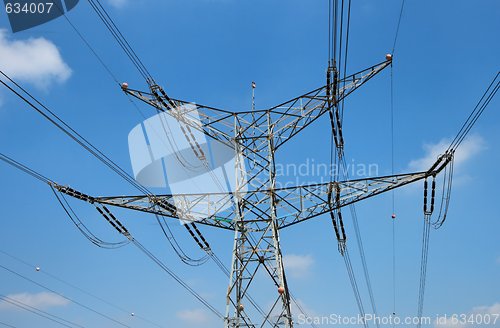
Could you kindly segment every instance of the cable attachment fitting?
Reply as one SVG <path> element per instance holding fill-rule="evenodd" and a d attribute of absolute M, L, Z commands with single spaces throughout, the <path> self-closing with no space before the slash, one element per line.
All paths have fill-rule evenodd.
<path fill-rule="evenodd" d="M 86 194 L 80 192 L 68 186 L 62 186 L 57 184 L 53 182 L 52 184 L 51 182 L 51 186 L 60 192 L 77 199 L 93 204 L 96 201 L 93 197 Z"/>
<path fill-rule="evenodd" d="M 342 214 L 340 210 L 341 205 L 340 192 L 341 192 L 340 185 L 336 182 L 329 184 L 328 191 L 328 202 L 330 209 L 330 214 L 335 233 L 338 243 L 338 249 L 342 256 L 344 255 L 346 247 L 346 240 L 347 240 L 343 221 Z M 333 190 L 335 187 L 335 200 L 333 200 Z M 332 205 L 335 201 L 335 206 Z"/>
<path fill-rule="evenodd" d="M 434 212 L 435 202 L 436 182 L 436 177 L 434 174 L 432 177 L 431 193 L 430 200 L 430 207 L 429 204 L 428 200 L 429 196 L 428 185 L 427 177 L 424 181 L 424 205 L 423 209 L 426 216 L 430 216 Z"/>
<path fill-rule="evenodd" d="M 168 110 L 172 110 L 178 107 L 174 100 L 171 99 L 166 93 L 161 86 L 160 86 L 152 81 L 153 82 L 149 84 L 149 88 L 151 92 L 158 102 L 163 108 Z"/>
<path fill-rule="evenodd" d="M 129 232 L 124 226 L 111 212 L 106 206 L 102 205 L 102 210 L 100 207 L 96 206 L 97 211 L 102 215 L 111 226 L 121 234 L 128 238 L 129 239 L 131 239 L 131 236 Z"/>

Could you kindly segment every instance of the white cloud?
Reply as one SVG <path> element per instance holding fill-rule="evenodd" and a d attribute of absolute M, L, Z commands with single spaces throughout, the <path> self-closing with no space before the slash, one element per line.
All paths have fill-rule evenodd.
<path fill-rule="evenodd" d="M 36 308 L 41 309 L 45 309 L 53 307 L 58 307 L 65 306 L 69 304 L 68 300 L 54 293 L 46 292 L 42 292 L 33 294 L 27 293 L 22 293 L 6 295 L 8 299 L 21 303 L 21 305 L 25 305 Z M 4 301 L 0 301 L 0 310 L 5 309 L 13 309 L 14 305 Z"/>
<path fill-rule="evenodd" d="M 12 40 L 8 37 L 6 29 L 0 29 L 0 69 L 14 79 L 25 82 L 29 82 L 40 88 L 44 89 L 54 82 L 61 83 L 67 80 L 71 74 L 71 69 L 64 61 L 57 47 L 50 41 L 42 37 L 38 38 L 30 38 L 26 40 Z"/>
<path fill-rule="evenodd" d="M 195 309 L 193 310 L 184 310 L 177 313 L 177 317 L 183 321 L 186 325 L 198 326 L 202 325 L 206 325 L 210 320 L 209 314 L 205 311 L 201 309 Z"/>
<path fill-rule="evenodd" d="M 110 5 L 116 8 L 121 8 L 125 6 L 127 2 L 127 0 L 109 0 L 107 1 L 111 4 Z"/>
<path fill-rule="evenodd" d="M 291 308 L 292 314 L 296 322 L 298 320 L 298 316 L 301 315 L 301 317 L 308 318 L 312 318 L 319 317 L 318 313 L 312 309 L 300 299 L 297 299 L 291 303 Z"/>
<path fill-rule="evenodd" d="M 500 315 L 500 303 L 496 303 L 491 306 L 483 306 L 475 307 L 473 310 L 474 313 L 489 314 L 496 314 Z"/>
<path fill-rule="evenodd" d="M 423 157 L 411 161 L 408 166 L 410 171 L 424 171 L 429 169 L 436 161 L 439 156 L 442 155 L 449 146 L 452 140 L 447 138 L 441 140 L 437 143 L 433 144 L 424 144 L 423 148 L 425 152 Z M 486 144 L 483 138 L 478 135 L 471 135 L 465 139 L 455 153 L 455 167 L 459 167 L 477 155 L 486 148 Z"/>
<path fill-rule="evenodd" d="M 448 316 L 442 316 L 436 319 L 434 326 L 436 328 L 447 328 L 451 327 L 456 328 L 475 327 L 479 326 L 483 327 L 500 327 L 500 303 L 496 303 L 490 306 L 481 306 L 475 307 L 468 313 L 462 318 L 460 315 L 454 319 Z M 481 322 L 478 320 L 482 320 Z"/>
<path fill-rule="evenodd" d="M 283 257 L 284 266 L 285 268 L 285 272 L 292 277 L 298 278 L 302 278 L 307 277 L 310 273 L 311 268 L 314 263 L 314 258 L 310 255 L 306 255 L 288 254 Z"/>

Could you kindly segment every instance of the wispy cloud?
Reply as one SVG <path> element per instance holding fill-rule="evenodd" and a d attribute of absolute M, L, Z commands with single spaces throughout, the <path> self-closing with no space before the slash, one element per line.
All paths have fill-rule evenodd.
<path fill-rule="evenodd" d="M 46 309 L 48 308 L 65 306 L 69 304 L 68 300 L 56 294 L 48 292 L 42 292 L 38 293 L 23 293 L 13 294 L 7 295 L 7 298 L 16 302 L 16 301 L 24 305 L 41 309 Z M 16 309 L 13 305 L 9 303 L 4 301 L 0 301 L 0 310 L 9 309 Z"/>
<path fill-rule="evenodd" d="M 429 169 L 439 156 L 443 154 L 450 144 L 452 140 L 448 138 L 445 138 L 436 143 L 426 144 L 423 145 L 424 154 L 422 157 L 411 161 L 408 166 L 409 170 L 416 171 L 424 171 Z M 473 158 L 486 148 L 486 141 L 479 135 L 471 135 L 466 138 L 457 150 L 455 154 L 455 167 L 458 168 L 469 160 Z"/>
<path fill-rule="evenodd" d="M 500 327 L 500 303 L 496 303 L 490 306 L 479 306 L 474 308 L 467 314 L 465 314 L 465 319 L 469 319 L 477 321 L 473 323 L 466 320 L 462 317 L 457 317 L 453 318 L 449 316 L 442 316 L 436 319 L 434 323 L 434 328 L 450 328 L 448 327 L 457 328 L 474 327 L 478 326 L 485 327 Z M 485 322 L 485 318 L 489 318 L 487 322 Z M 478 321 L 482 319 L 481 323 Z"/>
<path fill-rule="evenodd" d="M 288 254 L 283 257 L 283 260 L 286 273 L 292 277 L 299 278 L 303 278 L 309 276 L 312 267 L 314 263 L 314 258 L 310 255 L 306 255 Z"/>
<path fill-rule="evenodd" d="M 177 317 L 181 320 L 182 320 L 185 325 L 192 326 L 202 326 L 208 324 L 210 321 L 210 317 L 208 313 L 204 310 L 200 309 L 193 309 L 191 310 L 184 310 L 177 313 Z"/>
<path fill-rule="evenodd" d="M 295 321 L 298 321 L 298 316 L 300 316 L 307 319 L 312 318 L 319 317 L 318 313 L 310 307 L 300 299 L 295 299 L 291 304 L 291 310 L 293 315 L 295 319 Z"/>
<path fill-rule="evenodd" d="M 116 8 L 121 8 L 125 6 L 127 4 L 128 0 L 108 0 L 108 3 L 112 6 Z"/>
<path fill-rule="evenodd" d="M 55 82 L 60 83 L 65 81 L 71 76 L 71 70 L 67 64 L 63 60 L 58 48 L 50 41 L 44 38 L 31 38 L 24 40 L 13 40 L 9 38 L 5 29 L 0 29 L 0 68 L 13 78 L 21 81 L 30 83 L 40 88 L 45 89 Z"/>

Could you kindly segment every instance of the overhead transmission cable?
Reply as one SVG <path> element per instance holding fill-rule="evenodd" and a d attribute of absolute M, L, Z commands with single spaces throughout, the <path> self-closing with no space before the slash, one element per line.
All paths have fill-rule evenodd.
<path fill-rule="evenodd" d="M 56 114 L 52 111 L 6 74 L 0 70 L 0 74 L 1 74 L 16 87 L 19 89 L 19 92 L 9 85 L 4 81 L 0 79 L 0 82 L 16 95 L 29 105 L 29 106 L 62 131 L 72 139 L 124 179 L 146 195 L 152 195 L 151 192 L 136 181 L 124 170 L 120 166 L 114 162 L 64 121 Z M 103 243 L 89 233 L 89 231 L 79 230 L 93 243 L 102 247 L 107 247 Z M 78 222 L 82 222 L 74 215 L 70 215 L 73 213 L 66 212 L 75 224 L 80 230 L 82 226 Z M 28 171 L 29 174 L 44 182 L 48 183 L 47 179 L 40 175 L 40 176 Z M 56 196 L 60 203 L 67 212 L 67 206 L 65 206 L 61 198 Z M 23 92 L 27 97 L 24 96 L 20 93 Z M 27 171 L 25 166 L 22 170 Z M 5 161 L 8 159 L 4 158 L 2 159 Z M 30 98 L 34 101 L 32 102 L 29 98 Z"/>
<path fill-rule="evenodd" d="M 51 180 L 37 172 L 22 164 L 18 162 L 6 155 L 2 153 L 0 153 L 0 160 L 1 160 L 10 165 L 38 180 L 44 183 L 49 184 L 53 183 Z"/>
<path fill-rule="evenodd" d="M 109 14 L 99 0 L 88 0 L 89 3 L 115 39 L 123 50 L 146 81 L 150 86 L 154 85 L 154 79 L 147 68 L 132 47 Z M 210 169 L 207 159 L 203 153 L 203 151 L 191 133 L 195 145 L 191 144 L 190 138 L 185 134 L 185 135 L 193 150 L 197 149 L 200 153 L 200 157 L 196 151 L 195 152 L 198 158 L 207 169 L 212 178 L 219 189 L 223 190 L 222 185 L 217 176 Z M 180 160 L 178 157 L 180 163 L 184 165 L 185 160 Z M 181 129 L 183 129 L 182 122 L 178 120 L 181 125 Z M 186 125 L 187 130 L 190 130 L 190 126 Z M 178 156 L 182 156 L 180 153 Z"/>
<path fill-rule="evenodd" d="M 97 246 L 101 248 L 114 249 L 126 246 L 131 242 L 127 239 L 120 242 L 108 242 L 104 241 L 98 237 L 91 231 L 86 226 L 80 219 L 70 205 L 65 196 L 62 192 L 58 192 L 52 185 L 50 185 L 51 189 L 60 205 L 78 230 L 92 243 Z"/>
<path fill-rule="evenodd" d="M 134 238 L 132 236 L 124 226 L 108 211 L 109 217 L 103 214 L 110 224 L 113 222 L 115 229 L 121 234 L 128 238 L 132 244 L 139 248 L 142 252 L 155 262 L 164 271 L 168 274 L 185 289 L 197 299 L 219 318 L 223 318 L 222 314 L 184 281 L 160 260 L 146 248 Z M 68 298 L 44 286 L 5 267 L 0 265 L 0 267 L 39 286 L 57 294 L 79 305 L 103 316 L 122 325 L 127 326 L 109 317 L 82 304 Z M 0 153 L 0 159 L 7 159 L 7 163 L 23 171 L 27 167 L 19 163 Z M 36 176 L 42 176 L 30 168 L 28 172 L 32 172 L 36 174 Z M 49 182 L 52 181 L 48 179 Z"/>
<path fill-rule="evenodd" d="M 135 186 L 145 194 L 152 195 L 149 191 L 141 185 L 136 182 L 132 177 L 117 165 L 110 160 L 91 144 L 77 133 L 46 107 L 9 77 L 4 73 L 0 71 L 0 73 L 13 83 L 37 103 L 49 112 L 56 119 L 52 119 L 49 115 L 45 114 L 19 93 L 2 81 L 0 82 L 41 114 L 71 137 L 95 156 L 109 166 L 129 182 Z M 99 1 L 89 0 L 89 2 L 111 32 L 122 48 L 132 61 L 139 71 L 146 79 L 148 83 L 151 83 L 152 79 L 151 75 L 130 45 Z M 70 132 L 76 133 L 77 137 L 68 132 L 65 128 L 68 128 Z M 104 158 L 97 156 L 93 151 L 93 150 L 97 151 L 97 155 L 102 155 Z M 84 40 L 84 41 L 93 51 L 93 48 Z M 109 71 L 113 78 L 114 76 L 109 69 Z"/>
<path fill-rule="evenodd" d="M 154 85 L 154 79 L 146 67 L 125 37 L 101 3 L 99 0 L 88 0 L 89 3 L 123 50 L 146 81 L 150 86 Z M 190 138 L 184 133 L 185 135 L 193 150 L 197 149 L 200 152 L 199 157 L 196 150 L 195 153 L 204 166 L 207 168 L 208 172 L 216 185 L 223 191 L 223 188 L 221 183 L 216 175 L 210 169 L 207 159 L 198 143 L 192 134 L 194 145 L 191 142 Z M 184 132 L 184 128 L 182 126 L 182 122 L 178 120 L 182 130 Z M 191 128 L 187 125 L 186 125 L 188 132 Z M 183 164 L 182 159 L 179 163 Z"/>
<path fill-rule="evenodd" d="M 394 54 L 397 42 L 399 33 L 401 21 L 403 14 L 405 2 L 405 0 L 402 0 L 397 26 L 392 50 L 391 54 L 395 55 Z"/>
<path fill-rule="evenodd" d="M 351 9 L 351 0 L 348 0 L 347 21 L 345 48 L 344 60 L 343 71 L 343 83 L 342 87 L 345 88 L 346 82 L 348 57 L 349 39 L 350 31 Z M 344 109 L 344 105 L 345 97 L 342 98 L 341 107 L 341 122 L 343 125 Z"/>
<path fill-rule="evenodd" d="M 392 190 L 391 193 L 392 213 L 391 215 L 392 221 L 392 283 L 393 312 L 392 313 L 394 317 L 396 314 L 396 209 L 395 190 Z M 395 144 L 394 121 L 394 103 L 393 80 L 393 64 L 391 61 L 390 84 L 390 95 L 391 99 L 390 104 L 390 111 L 391 119 L 390 117 L 391 141 L 391 174 L 394 175 L 395 167 Z M 393 327 L 396 325 L 393 321 Z"/>
<path fill-rule="evenodd" d="M 285 283 L 286 287 L 285 287 L 289 294 L 292 301 L 297 307 L 302 314 L 306 317 L 310 317 L 305 310 L 300 304 L 297 299 L 294 295 L 290 290 L 288 286 L 285 281 Z M 257 244 L 257 240 L 255 238 L 252 234 L 248 234 L 249 238 L 252 242 L 252 243 Z M 318 327 L 315 323 L 311 321 L 307 323 L 312 327 Z M 264 259 L 264 262 L 270 262 L 270 260 L 268 260 Z M 244 269 L 248 272 L 248 267 Z M 265 317 L 265 314 L 262 310 L 262 313 Z"/>
<path fill-rule="evenodd" d="M 145 80 L 149 83 L 153 81 L 152 75 L 151 75 L 146 67 L 131 46 L 115 23 L 108 13 L 99 0 L 88 0 L 89 3 L 101 20 L 130 60 Z"/>
<path fill-rule="evenodd" d="M 0 294 L 0 301 L 2 301 L 26 311 L 46 319 L 58 324 L 62 326 L 71 328 L 78 327 L 84 328 L 84 326 L 75 323 L 53 314 L 51 314 L 38 308 L 31 306 L 19 300 Z M 9 327 L 14 327 L 10 325 L 3 324 Z"/>
<path fill-rule="evenodd" d="M 16 256 L 5 251 L 0 249 L 0 253 L 1 253 L 17 262 L 22 264 L 27 267 L 36 270 L 42 274 L 58 282 L 70 287 L 107 305 L 125 314 L 131 315 L 133 313 L 134 317 L 139 319 L 154 326 L 161 328 L 161 326 L 142 316 L 134 311 L 129 311 L 109 301 L 86 290 L 55 275 L 44 269 Z"/>
<path fill-rule="evenodd" d="M 392 315 L 395 316 L 397 303 L 396 294 L 396 267 L 397 261 L 396 246 L 396 209 L 395 190 L 391 190 L 392 213 L 391 215 L 392 221 L 392 294 L 393 308 Z M 390 119 L 391 141 L 391 174 L 394 175 L 395 171 L 395 139 L 394 116 L 394 84 L 393 61 L 391 61 L 390 74 Z M 395 52 L 404 9 L 405 0 L 402 0 L 393 44 L 391 54 L 393 57 Z M 394 320 L 393 322 L 393 328 L 395 325 Z"/>
<path fill-rule="evenodd" d="M 434 211 L 435 201 L 436 177 L 433 175 L 432 180 L 429 206 L 429 200 L 428 182 L 426 178 L 424 181 L 424 224 L 422 242 L 422 248 L 420 274 L 420 280 L 418 296 L 417 311 L 417 316 L 419 319 L 417 326 L 419 328 L 422 326 L 422 319 L 425 297 L 425 293 L 429 247 L 429 239 L 431 223 L 431 217 Z M 487 88 L 453 141 L 451 143 L 445 154 L 451 155 L 451 162 L 453 159 L 453 155 L 457 149 L 466 137 L 479 118 L 495 96 L 500 86 L 500 71 L 498 71 L 492 81 Z M 439 217 L 435 224 L 438 228 L 444 221 Z M 445 203 L 446 210 L 449 202 L 449 193 L 447 199 L 443 199 Z M 451 186 L 451 179 L 446 187 L 450 192 Z M 451 178 L 453 170 L 451 165 L 449 174 Z M 443 217 L 446 218 L 446 212 Z"/>
<path fill-rule="evenodd" d="M 0 264 L 0 268 L 18 277 L 35 285 L 44 289 L 61 297 L 66 300 L 99 316 L 105 319 L 121 326 L 131 328 L 131 327 L 126 324 L 115 319 L 107 315 L 102 312 L 84 304 L 66 296 L 40 283 L 39 283 L 32 279 L 13 270 L 8 268 L 5 266 Z"/>
<path fill-rule="evenodd" d="M 13 86 L 10 85 L 2 79 L 0 77 L 0 83 L 22 100 L 34 110 L 51 123 L 104 164 L 120 176 L 126 181 L 143 193 L 150 195 L 151 193 L 144 187 L 140 184 L 122 168 L 108 157 L 95 146 L 70 126 L 55 113 L 37 99 L 30 93 L 1 70 L 0 69 L 0 74 L 6 78 Z"/>
<path fill-rule="evenodd" d="M 207 254 L 200 258 L 194 259 L 186 254 L 175 238 L 168 224 L 163 216 L 160 217 L 158 214 L 155 214 L 156 220 L 169 244 L 170 244 L 172 248 L 181 261 L 186 264 L 192 266 L 199 266 L 207 262 L 211 258 Z"/>
<path fill-rule="evenodd" d="M 118 27 L 102 5 L 99 0 L 88 0 L 90 4 L 99 17 L 111 33 L 122 49 L 132 62 L 137 69 L 150 85 L 154 81 L 151 75 L 145 66 L 124 36 Z M 193 259 L 187 256 L 175 239 L 174 235 L 169 231 L 169 227 L 164 228 L 158 216 L 157 219 L 166 238 L 176 253 L 183 262 L 190 265 L 199 265 L 206 262 L 206 258 Z M 200 149 L 202 158 L 198 157 L 199 159 L 207 169 L 212 178 L 220 190 L 223 191 L 222 184 L 209 167 L 208 162 L 196 140 L 194 140 L 196 146 L 195 148 L 190 139 L 184 132 L 186 138 L 190 144 L 192 149 Z M 208 253 L 213 260 L 223 271 L 227 269 L 217 257 L 214 252 L 210 249 Z M 174 150 L 179 148 L 175 145 L 175 140 L 170 140 L 168 133 L 165 129 L 165 125 L 170 130 L 167 123 L 162 121 L 162 126 L 169 142 Z M 178 156 L 183 157 L 176 159 L 186 168 L 188 161 L 184 158 L 180 152 L 173 152 Z M 133 100 L 129 98 L 132 104 L 138 109 Z"/>
<path fill-rule="evenodd" d="M 474 108 L 474 109 L 465 122 L 462 126 L 457 135 L 453 140 L 447 150 L 454 152 L 460 145 L 464 140 L 472 128 L 484 111 L 496 94 L 500 86 L 500 71 L 498 71 L 486 90 Z"/>
<path fill-rule="evenodd" d="M 364 249 L 363 241 L 359 225 L 358 217 L 355 205 L 350 203 L 349 207 L 352 219 L 353 219 L 353 225 L 360 257 L 363 270 L 364 277 L 370 300 L 371 307 L 374 315 L 378 317 L 378 312 L 377 308 L 374 294 L 371 282 L 371 278 L 369 272 L 368 266 Z M 345 178 L 349 181 L 350 177 L 348 171 L 348 167 L 344 156 L 343 155 L 340 161 Z M 376 321 L 375 323 L 377 327 L 379 327 L 379 323 Z"/>
<path fill-rule="evenodd" d="M 98 54 L 72 21 L 65 14 L 64 16 L 66 20 L 81 39 L 116 83 L 119 84 L 118 80 L 115 75 Z M 171 132 L 168 122 L 164 121 L 162 116 L 160 118 L 165 135 L 171 147 L 175 150 L 174 153 L 178 161 L 186 168 L 194 167 L 194 165 L 188 162 L 183 156 L 175 142 L 175 139 L 170 138 L 166 128 Z M 170 233 L 170 236 L 166 236 L 174 251 L 179 255 L 179 251 L 183 252 L 176 240 L 174 235 Z M 147 119 L 135 102 L 126 93 L 128 99 L 133 106 L 144 119 Z M 187 255 L 180 259 L 187 264 L 190 260 L 187 259 Z M 99 16 L 103 18 L 108 17 L 111 19 L 107 13 Z M 99 8 L 105 9 L 100 6 L 92 7 L 99 12 Z M 128 42 L 123 42 L 120 44 L 130 46 Z M 118 34 L 124 39 L 123 35 L 119 32 Z M 109 26 L 117 27 L 114 23 Z M 197 266 L 200 261 L 195 260 Z M 134 51 L 135 57 L 139 58 Z M 163 141 L 164 141 L 162 137 L 158 138 Z M 166 233 L 164 228 L 161 229 Z M 130 51 L 125 52 L 130 54 Z M 220 181 L 219 184 L 219 189 L 220 188 Z M 140 62 L 143 67 L 144 65 Z M 157 133 L 156 129 L 154 132 Z"/>
<path fill-rule="evenodd" d="M 450 202 L 453 181 L 454 163 L 454 153 L 465 139 L 472 128 L 496 94 L 500 86 L 500 71 L 495 76 L 469 116 L 452 142 L 446 151 L 446 153 L 451 155 L 451 159 L 448 167 L 445 168 L 443 176 L 443 187 L 439 212 L 438 216 L 432 224 L 434 229 L 438 229 L 443 225 L 446 220 Z"/>
<path fill-rule="evenodd" d="M 329 44 L 329 74 L 333 69 L 333 90 L 330 92 L 334 99 L 338 99 L 338 68 L 343 67 L 343 73 L 345 81 L 347 66 L 351 11 L 351 1 L 349 0 L 347 4 L 347 20 L 344 40 L 344 30 L 345 4 L 344 0 L 341 1 L 340 11 L 338 1 L 331 0 L 329 6 L 331 12 L 329 18 L 329 24 L 331 41 Z M 330 156 L 331 165 L 335 165 L 336 168 L 334 176 L 331 176 L 332 183 L 336 183 L 338 179 L 338 167 L 342 166 L 343 171 L 348 177 L 347 168 L 343 151 L 342 125 L 344 109 L 344 99 L 339 105 L 333 101 L 331 107 L 335 107 L 335 115 L 332 114 L 333 108 L 330 108 L 330 119 L 332 130 Z M 345 243 L 345 236 L 340 208 L 336 208 L 331 213 L 332 219 L 339 244 L 339 249 L 344 259 L 346 267 L 358 308 L 363 317 L 365 312 L 359 288 L 348 252 Z M 360 231 L 357 219 L 357 214 L 354 205 L 350 204 L 350 208 L 363 269 L 365 279 L 369 294 L 373 312 L 376 314 L 377 310 L 372 288 Z M 342 226 L 342 234 L 339 234 L 338 225 Z M 327 89 L 332 88 L 327 80 Z M 338 26 L 339 18 L 339 11 L 340 13 L 340 27 Z M 365 327 L 369 326 L 364 321 Z M 340 36 L 337 35 L 339 28 Z M 331 22 L 333 16 L 333 24 Z M 339 49 L 337 53 L 337 46 Z"/>
<path fill-rule="evenodd" d="M 67 22 L 78 36 L 91 52 L 105 70 L 115 83 L 119 85 L 120 83 L 118 80 L 116 76 L 111 69 L 104 61 L 94 48 L 92 46 L 90 43 L 84 36 L 77 27 L 69 18 L 66 14 L 66 12 L 60 8 L 59 8 L 64 17 Z M 57 2 L 55 2 L 54 5 L 58 6 Z"/>
<path fill-rule="evenodd" d="M 435 198 L 436 180 L 434 176 L 432 180 L 430 202 L 430 208 L 428 202 L 429 195 L 428 188 L 428 182 L 426 178 L 424 181 L 424 223 L 422 241 L 421 266 L 420 267 L 420 279 L 418 299 L 417 312 L 417 316 L 418 320 L 417 327 L 420 328 L 422 325 L 422 321 L 425 293 L 429 248 L 430 233 L 431 221 L 431 217 L 434 210 L 435 202 Z"/>

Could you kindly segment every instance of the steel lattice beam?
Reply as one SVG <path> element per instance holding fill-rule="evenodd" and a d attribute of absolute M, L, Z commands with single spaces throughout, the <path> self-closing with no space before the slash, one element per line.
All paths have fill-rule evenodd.
<path fill-rule="evenodd" d="M 251 144 L 253 140 L 269 137 L 268 125 L 272 127 L 272 134 L 275 139 L 274 145 L 276 149 L 328 111 L 327 85 L 321 87 L 269 109 L 263 110 L 233 112 L 221 109 L 169 98 L 159 86 L 153 85 L 151 91 L 146 92 L 127 88 L 123 90 L 130 95 L 161 111 L 166 112 L 182 122 L 212 138 L 232 147 L 235 137 L 241 144 Z M 390 59 L 380 63 L 350 75 L 338 81 L 338 85 L 342 85 L 334 99 L 329 100 L 338 103 L 344 99 L 392 63 Z M 196 105 L 188 110 L 176 110 L 186 104 Z M 194 110 L 199 117 L 193 117 Z"/>
<path fill-rule="evenodd" d="M 275 153 L 278 148 L 326 113 L 369 80 L 391 64 L 390 57 L 385 61 L 342 79 L 338 79 L 319 88 L 269 109 L 240 112 L 232 112 L 201 105 L 196 105 L 168 97 L 161 87 L 152 83 L 149 93 L 123 87 L 124 91 L 157 109 L 174 117 L 181 124 L 186 125 L 234 149 L 236 162 L 236 190 L 231 193 L 121 196 L 117 197 L 94 197 L 79 192 L 71 188 L 55 185 L 59 191 L 84 201 L 166 216 L 186 221 L 192 219 L 201 224 L 235 231 L 230 281 L 228 288 L 225 327 L 293 327 L 289 294 L 279 241 L 279 230 L 339 208 L 424 178 L 435 173 L 433 171 L 284 188 L 276 188 Z M 258 272 L 266 272 L 270 282 L 276 287 L 272 304 L 261 319 L 247 310 L 242 303 L 255 282 Z M 337 194 L 333 205 L 332 196 L 333 189 Z M 244 166 L 245 159 L 250 165 Z"/>
<path fill-rule="evenodd" d="M 341 193 L 341 207 L 357 202 L 426 178 L 435 175 L 437 170 L 431 171 L 361 179 L 337 182 L 307 185 L 287 188 L 275 189 L 277 204 L 277 214 L 278 228 L 282 229 L 331 211 L 330 205 L 335 209 L 340 208 L 333 202 L 328 203 L 328 193 L 334 183 L 339 185 Z M 166 216 L 179 219 L 173 200 L 174 195 L 157 195 L 153 197 L 143 195 L 127 196 L 94 197 L 78 192 L 71 188 L 57 185 L 58 190 L 70 196 L 93 203 L 95 203 Z M 232 209 L 218 211 L 216 207 L 223 207 L 227 203 L 233 202 L 234 195 L 230 193 L 225 194 L 219 193 L 211 194 L 197 194 L 175 195 L 175 197 L 182 197 L 186 203 L 194 207 L 204 203 L 208 208 L 207 212 L 215 212 L 211 216 L 196 222 L 198 223 L 219 228 L 234 230 L 236 227 L 233 219 L 234 213 Z M 255 213 L 255 221 L 265 222 L 269 221 L 269 196 L 270 190 L 248 191 L 244 196 L 242 202 L 242 214 Z M 225 200 L 215 207 L 211 199 L 215 199 L 219 202 L 223 195 Z"/>

